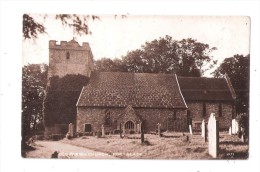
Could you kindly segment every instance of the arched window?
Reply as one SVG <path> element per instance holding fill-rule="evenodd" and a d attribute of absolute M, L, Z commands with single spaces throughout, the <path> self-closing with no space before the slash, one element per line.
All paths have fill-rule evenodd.
<path fill-rule="evenodd" d="M 129 121 L 125 123 L 125 129 L 134 129 L 134 123 L 131 121 Z"/>
<path fill-rule="evenodd" d="M 66 59 L 70 59 L 70 53 L 68 51 L 66 54 Z"/>

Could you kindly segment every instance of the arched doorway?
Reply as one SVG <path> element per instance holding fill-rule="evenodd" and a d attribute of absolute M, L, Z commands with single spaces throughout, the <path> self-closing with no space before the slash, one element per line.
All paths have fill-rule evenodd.
<path fill-rule="evenodd" d="M 127 121 L 125 124 L 124 129 L 125 127 L 125 132 L 130 134 L 135 132 L 135 127 L 133 122 L 131 121 Z"/>

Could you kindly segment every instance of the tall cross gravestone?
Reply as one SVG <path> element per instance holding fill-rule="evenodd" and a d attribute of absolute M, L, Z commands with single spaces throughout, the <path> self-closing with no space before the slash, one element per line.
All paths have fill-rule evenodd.
<path fill-rule="evenodd" d="M 213 113 L 211 113 L 208 123 L 208 147 L 209 153 L 213 158 L 217 158 L 218 154 L 219 144 L 219 124 L 215 117 L 215 114 Z"/>

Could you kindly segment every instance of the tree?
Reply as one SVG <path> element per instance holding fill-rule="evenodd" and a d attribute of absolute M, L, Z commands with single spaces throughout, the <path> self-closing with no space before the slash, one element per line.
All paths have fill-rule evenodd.
<path fill-rule="evenodd" d="M 96 70 L 102 72 L 109 72 L 107 71 L 114 72 L 123 72 L 125 71 L 123 67 L 122 61 L 119 59 L 114 59 L 114 60 L 107 58 L 101 58 L 101 59 L 94 61 L 95 69 Z"/>
<path fill-rule="evenodd" d="M 22 69 L 22 142 L 23 144 L 26 140 L 26 136 L 27 136 L 33 131 L 43 130 L 43 117 L 42 108 L 44 96 L 44 91 L 46 87 L 47 81 L 47 72 L 48 66 L 45 64 L 31 64 L 24 66 Z"/>
<path fill-rule="evenodd" d="M 44 100 L 44 126 L 51 126 L 55 124 L 65 124 L 74 123 L 75 125 L 76 119 L 76 104 L 83 86 L 87 85 L 89 78 L 85 76 L 81 75 L 68 74 L 63 77 L 59 78 L 58 76 L 54 76 L 50 78 L 50 85 L 47 87 L 46 96 Z"/>
<path fill-rule="evenodd" d="M 248 113 L 249 107 L 249 81 L 250 73 L 249 75 L 250 65 L 250 55 L 245 56 L 236 54 L 232 57 L 226 58 L 220 65 L 213 73 L 214 77 L 224 77 L 222 76 L 226 75 L 229 77 L 234 88 L 237 96 L 236 103 L 236 107 L 237 113 Z"/>
<path fill-rule="evenodd" d="M 94 15 L 85 15 L 67 14 L 57 14 L 56 16 L 55 14 L 55 19 L 61 21 L 61 24 L 66 27 L 69 27 L 73 29 L 75 34 L 80 35 L 86 35 L 91 34 L 91 31 L 89 29 L 88 25 L 88 21 L 92 19 L 93 20 L 100 20 L 100 18 L 98 16 Z M 44 25 L 44 24 L 38 22 L 33 18 L 31 14 L 24 14 L 23 17 L 23 35 L 24 39 L 26 39 L 37 38 L 39 34 L 47 33 L 47 29 Z M 48 15 L 44 15 L 43 17 L 44 19 L 48 17 Z"/>
<path fill-rule="evenodd" d="M 54 18 L 57 20 L 61 21 L 62 26 L 67 27 L 73 29 L 75 35 L 80 35 L 78 36 L 92 34 L 92 32 L 90 31 L 88 22 L 91 20 L 93 21 L 97 20 L 101 20 L 99 16 L 93 15 L 88 15 L 68 14 L 56 14 Z M 34 18 L 32 14 L 24 14 L 23 17 L 23 35 L 24 39 L 33 39 L 38 38 L 38 35 L 41 34 L 48 33 L 48 31 L 46 27 L 45 27 L 43 23 L 37 22 L 37 19 Z M 46 15 L 42 15 L 39 17 L 43 17 L 43 20 L 51 16 Z M 127 15 L 121 15 L 122 20 L 123 19 L 127 17 Z M 117 17 L 117 15 L 115 15 L 115 20 Z"/>
<path fill-rule="evenodd" d="M 117 71 L 134 72 L 157 73 L 175 73 L 182 76 L 200 76 L 205 71 L 205 67 L 209 68 L 217 62 L 213 60 L 210 55 L 211 51 L 216 50 L 216 47 L 210 48 L 208 44 L 200 43 L 193 39 L 184 39 L 180 41 L 174 40 L 170 36 L 166 35 L 165 37 L 161 37 L 150 42 L 147 42 L 138 49 L 129 52 L 124 56 L 120 59 L 113 60 L 107 59 L 102 59 L 95 62 L 96 66 L 97 66 L 96 70 L 103 71 Z"/>

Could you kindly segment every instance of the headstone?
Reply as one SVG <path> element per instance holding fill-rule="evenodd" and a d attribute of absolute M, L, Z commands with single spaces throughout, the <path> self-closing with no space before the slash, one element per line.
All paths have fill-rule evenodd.
<path fill-rule="evenodd" d="M 120 138 L 124 138 L 122 136 L 122 124 L 120 122 Z"/>
<path fill-rule="evenodd" d="M 101 136 L 101 132 L 99 130 L 97 133 L 97 138 L 100 138 Z"/>
<path fill-rule="evenodd" d="M 144 131 L 142 123 L 140 123 L 141 135 L 141 143 L 144 143 Z"/>
<path fill-rule="evenodd" d="M 189 127 L 189 131 L 191 135 L 193 134 L 192 130 L 192 126 L 190 124 Z"/>
<path fill-rule="evenodd" d="M 218 122 L 215 117 L 215 114 L 213 113 L 211 113 L 208 123 L 208 145 L 209 153 L 213 158 L 217 158 L 218 154 L 219 144 L 219 126 Z"/>
<path fill-rule="evenodd" d="M 204 142 L 207 142 L 207 127 L 205 121 L 203 120 L 201 125 L 201 129 L 202 133 L 201 134 L 204 139 Z"/>
<path fill-rule="evenodd" d="M 67 138 L 70 138 L 74 136 L 74 126 L 71 122 L 68 127 L 68 131 L 66 135 Z"/>
<path fill-rule="evenodd" d="M 245 143 L 243 142 L 245 142 L 244 135 L 243 133 L 241 136 L 241 142 Z"/>
<path fill-rule="evenodd" d="M 137 133 L 140 134 L 140 124 L 137 124 Z"/>
<path fill-rule="evenodd" d="M 232 127 L 229 127 L 229 135 L 232 135 Z"/>
<path fill-rule="evenodd" d="M 105 137 L 105 128 L 103 124 L 101 127 L 102 133 L 102 137 Z"/>
<path fill-rule="evenodd" d="M 201 126 L 201 136 L 204 137 L 205 137 L 205 121 L 203 119 Z"/>
<path fill-rule="evenodd" d="M 161 124 L 160 123 L 156 124 L 158 125 L 158 136 L 161 137 Z"/>
<path fill-rule="evenodd" d="M 232 129 L 232 134 L 237 134 L 239 130 L 239 125 L 237 121 L 235 120 L 237 119 L 233 119 L 232 122 L 232 127 L 231 131 Z"/>

